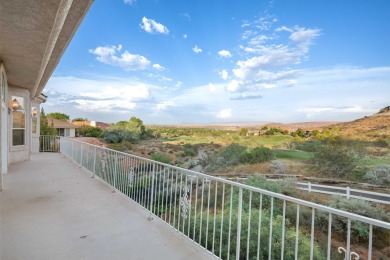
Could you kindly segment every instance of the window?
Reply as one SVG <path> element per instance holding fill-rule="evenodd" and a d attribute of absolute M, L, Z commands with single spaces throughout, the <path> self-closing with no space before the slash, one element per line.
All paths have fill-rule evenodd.
<path fill-rule="evenodd" d="M 37 109 L 36 107 L 32 107 L 31 112 L 32 110 L 31 114 L 32 112 L 32 134 L 37 134 L 37 120 L 38 122 L 37 113 L 38 115 Z"/>
<path fill-rule="evenodd" d="M 25 143 L 25 113 L 24 98 L 22 97 L 16 96 L 12 96 L 13 109 L 12 118 L 12 144 L 13 146 L 17 146 L 24 145 Z"/>

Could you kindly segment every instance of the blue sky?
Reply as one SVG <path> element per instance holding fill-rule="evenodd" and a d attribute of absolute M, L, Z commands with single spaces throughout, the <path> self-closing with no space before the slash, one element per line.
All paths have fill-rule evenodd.
<path fill-rule="evenodd" d="M 294 1 L 230 0 L 195 1 L 175 0 L 170 1 L 154 0 L 96 0 L 93 4 L 44 90 L 49 99 L 43 106 L 46 112 L 61 112 L 69 114 L 71 118 L 82 117 L 97 121 L 114 122 L 136 116 L 149 124 L 211 123 L 224 122 L 270 122 L 347 121 L 375 113 L 382 107 L 390 105 L 390 0 L 323 1 L 301 0 Z"/>

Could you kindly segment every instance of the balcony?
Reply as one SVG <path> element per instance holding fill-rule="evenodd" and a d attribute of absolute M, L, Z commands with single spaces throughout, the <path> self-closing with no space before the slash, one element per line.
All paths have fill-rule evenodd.
<path fill-rule="evenodd" d="M 53 153 L 35 155 L 30 162 L 13 165 L 6 179 L 5 192 L 1 193 L 1 257 L 21 259 L 29 258 L 50 259 L 108 259 L 206 259 L 210 258 L 235 259 L 380 259 L 385 256 L 382 249 L 390 247 L 390 223 L 376 220 L 227 180 L 191 171 L 66 138 L 61 138 L 61 155 Z"/>
<path fill-rule="evenodd" d="M 131 259 L 168 259 L 209 259 L 213 257 L 157 218 L 150 221 L 148 212 L 134 202 L 123 196 L 119 192 L 113 193 L 113 189 L 96 179 L 91 179 L 91 174 L 86 170 L 81 168 L 59 153 L 42 153 L 33 155 L 30 161 L 10 165 L 9 173 L 5 178 L 5 188 L 0 194 L 0 220 L 0 259 Z"/>

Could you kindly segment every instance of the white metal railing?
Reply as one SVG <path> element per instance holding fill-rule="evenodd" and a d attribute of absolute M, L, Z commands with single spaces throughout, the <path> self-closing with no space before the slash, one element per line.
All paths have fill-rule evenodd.
<path fill-rule="evenodd" d="M 390 223 L 373 219 L 332 208 L 239 183 L 161 163 L 129 154 L 81 142 L 73 139 L 61 138 L 61 153 L 70 158 L 110 185 L 117 191 L 122 193 L 149 211 L 151 215 L 159 218 L 218 258 L 229 259 L 359 259 L 359 254 L 364 254 L 369 259 L 374 259 L 381 253 L 380 249 L 390 246 Z"/>
<path fill-rule="evenodd" d="M 381 193 L 362 190 L 355 189 L 348 187 L 341 187 L 325 185 L 314 184 L 310 182 L 305 183 L 303 182 L 297 182 L 297 188 L 303 190 L 311 192 L 315 192 L 333 195 L 337 194 L 349 198 L 354 198 L 359 199 L 366 200 L 379 203 L 390 204 L 390 194 Z"/>
<path fill-rule="evenodd" d="M 59 136 L 53 135 L 42 135 L 40 136 L 39 137 L 39 151 L 42 152 L 59 152 L 60 150 L 60 140 Z"/>

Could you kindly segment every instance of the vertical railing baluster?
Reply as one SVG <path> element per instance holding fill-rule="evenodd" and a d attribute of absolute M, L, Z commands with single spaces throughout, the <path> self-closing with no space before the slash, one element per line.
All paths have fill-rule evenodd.
<path fill-rule="evenodd" d="M 211 180 L 207 180 L 208 186 L 208 194 L 207 209 L 206 226 L 206 231 L 205 244 L 205 248 L 208 249 L 207 246 L 208 248 L 208 241 L 209 227 L 209 223 L 210 207 L 210 199 L 211 193 L 210 195 L 211 185 Z"/>
<path fill-rule="evenodd" d="M 204 187 L 205 179 L 203 176 L 202 181 L 202 186 L 201 201 L 200 218 L 200 224 L 199 239 L 199 243 L 201 246 L 202 236 L 201 238 L 202 233 L 203 217 L 203 207 Z"/>
<path fill-rule="evenodd" d="M 240 251 L 241 233 L 241 226 L 242 210 L 242 206 L 243 192 L 241 187 L 239 187 L 239 193 L 238 206 L 238 210 L 237 227 L 237 232 L 236 249 L 236 260 L 239 260 L 240 258 Z"/>
<path fill-rule="evenodd" d="M 249 206 L 248 213 L 248 225 L 247 230 L 248 228 L 247 237 L 247 245 L 246 259 L 249 259 L 250 245 L 250 237 L 251 221 L 251 212 L 252 196 L 252 191 L 249 191 L 249 197 L 248 208 Z"/>
<path fill-rule="evenodd" d="M 181 207 L 180 202 L 182 199 L 182 190 L 183 192 L 182 182 L 183 176 L 181 171 L 180 173 L 180 182 L 179 197 L 179 204 L 178 219 L 178 223 L 177 230 L 181 231 L 180 230 L 181 214 Z"/>
<path fill-rule="evenodd" d="M 214 205 L 214 209 L 213 226 L 213 231 L 212 248 L 212 252 L 214 255 L 215 238 L 216 219 L 217 203 L 218 184 L 217 180 L 216 182 L 215 180 L 215 187 L 214 198 L 215 196 Z"/>
<path fill-rule="evenodd" d="M 173 227 L 175 227 L 176 221 L 176 213 L 177 197 L 177 193 L 178 181 L 177 170 L 174 172 L 176 173 L 175 176 L 175 185 L 174 200 L 174 208 L 173 223 Z"/>
<path fill-rule="evenodd" d="M 316 209 L 312 208 L 312 212 L 311 229 L 311 241 L 310 245 L 311 243 L 310 254 L 310 260 L 312 260 L 314 256 L 314 228 L 315 214 L 315 210 Z"/>
<path fill-rule="evenodd" d="M 259 211 L 258 229 L 258 235 L 257 248 L 257 252 L 256 259 L 258 260 L 260 259 L 260 255 L 261 237 L 261 231 L 262 213 L 262 203 L 263 195 L 264 194 L 260 193 Z"/>
<path fill-rule="evenodd" d="M 351 236 L 350 238 L 351 234 L 351 220 L 349 217 L 347 220 L 347 242 L 346 255 L 349 256 L 350 256 L 350 251 L 351 253 L 350 246 L 351 248 L 350 242 L 351 242 L 350 240 Z"/>
<path fill-rule="evenodd" d="M 222 244 L 223 232 L 224 214 L 224 205 L 225 187 L 225 183 L 223 183 L 222 186 L 222 196 L 221 213 L 221 220 L 220 233 L 219 250 L 219 258 L 222 258 Z"/>
<path fill-rule="evenodd" d="M 189 208 L 188 219 L 189 217 L 188 222 L 188 228 L 187 235 L 190 239 L 190 234 L 191 218 L 192 202 L 192 198 L 193 182 L 193 176 L 191 176 L 190 179 L 190 186 L 189 193 L 190 191 L 189 198 Z"/>
<path fill-rule="evenodd" d="M 283 208 L 282 225 L 282 234 L 281 243 L 282 241 L 281 250 L 281 260 L 285 259 L 284 258 L 284 250 L 285 240 L 284 242 L 285 238 L 285 222 L 286 206 L 286 202 L 287 201 L 283 200 Z"/>
<path fill-rule="evenodd" d="M 150 209 L 150 214 L 149 219 L 152 219 L 153 209 L 152 210 L 153 204 L 153 200 L 154 190 L 154 186 L 155 170 L 155 165 L 157 164 L 153 163 L 152 174 L 152 181 L 150 201 L 150 206 L 149 211 Z"/>
<path fill-rule="evenodd" d="M 372 258 L 372 249 L 373 233 L 373 226 L 371 223 L 369 226 L 369 240 L 368 255 L 368 260 L 371 260 Z"/>
<path fill-rule="evenodd" d="M 328 236 L 327 253 L 327 260 L 330 260 L 331 254 L 331 244 L 332 228 L 332 213 L 329 213 L 328 222 Z"/>
<path fill-rule="evenodd" d="M 229 260 L 230 258 L 230 248 L 231 232 L 232 212 L 233 196 L 234 187 L 235 186 L 231 185 L 230 201 L 230 205 L 229 220 L 228 237 L 228 242 L 227 259 Z"/>
<path fill-rule="evenodd" d="M 271 202 L 270 215 L 270 219 L 269 236 L 269 244 L 268 255 L 268 259 L 271 260 L 272 252 L 272 237 L 273 221 L 273 210 L 274 202 L 274 198 L 275 197 L 271 196 Z"/>
<path fill-rule="evenodd" d="M 169 202 L 170 200 L 169 219 L 169 224 L 172 225 L 171 222 L 172 224 L 172 202 L 173 198 L 172 197 L 173 191 L 174 177 L 173 179 L 174 175 L 174 171 L 172 168 L 171 173 L 171 184 L 170 195 Z"/>
<path fill-rule="evenodd" d="M 301 205 L 297 204 L 296 222 L 296 233 L 295 250 L 295 260 L 299 259 L 298 258 L 299 240 L 299 228 L 300 212 L 300 206 Z"/>
<path fill-rule="evenodd" d="M 198 196 L 198 176 L 196 176 L 195 194 L 195 198 L 194 215 L 194 219 L 193 236 L 193 240 L 196 241 L 196 232 L 197 216 L 197 212 Z"/>

